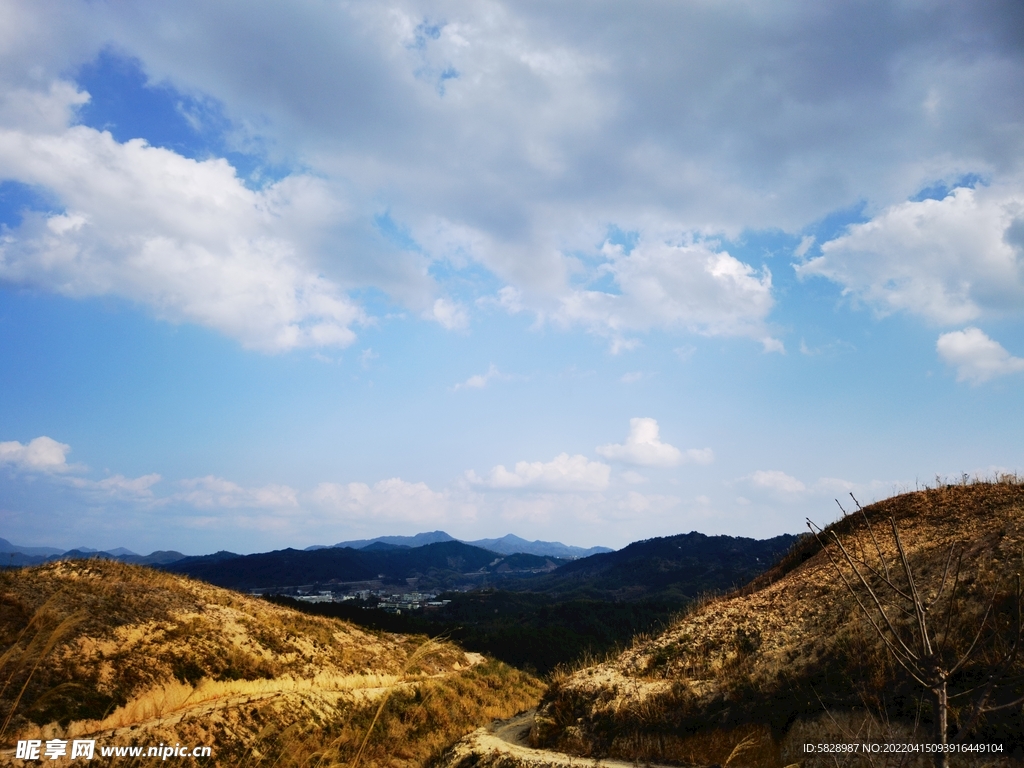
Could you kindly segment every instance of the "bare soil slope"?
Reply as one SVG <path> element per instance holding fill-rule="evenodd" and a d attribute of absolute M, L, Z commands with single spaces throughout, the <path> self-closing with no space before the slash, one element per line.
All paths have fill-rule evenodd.
<path fill-rule="evenodd" d="M 744 738 L 750 764 L 767 765 L 803 762 L 803 756 L 787 752 L 787 734 L 814 741 L 841 740 L 840 723 L 889 721 L 890 735 L 906 736 L 918 716 L 925 735 L 932 713 L 919 685 L 896 665 L 817 540 L 803 540 L 779 565 L 738 592 L 701 604 L 659 636 L 640 640 L 615 658 L 555 680 L 541 704 L 531 736 L 533 745 L 591 757 L 610 756 L 623 759 L 722 764 Z M 1008 655 L 1018 630 L 1015 585 L 1024 562 L 1024 488 L 1015 477 L 1001 482 L 955 485 L 901 495 L 870 506 L 830 526 L 858 562 L 873 567 L 879 578 L 886 566 L 899 577 L 898 555 L 888 521 L 894 517 L 916 580 L 926 600 L 935 598 L 946 572 L 945 594 L 949 595 L 956 558 L 963 553 L 957 596 L 948 633 L 943 616 L 932 621 L 935 638 L 947 637 L 951 655 L 964 652 L 981 627 L 978 643 L 967 664 L 951 679 L 951 693 L 984 683 L 994 664 Z M 971 740 L 1001 741 L 1009 751 L 1022 748 L 1021 706 L 981 718 L 972 730 Z M 1011 700 L 1022 694 L 1022 654 L 1018 654 L 1003 675 L 1006 683 L 994 690 L 990 703 Z M 952 702 L 951 731 L 968 715 L 967 697 Z M 912 618 L 900 612 L 895 600 L 889 611 L 904 632 Z M 826 739 L 809 724 L 826 722 L 833 731 Z M 827 546 L 835 559 L 841 557 L 834 543 Z M 855 578 L 848 566 L 842 565 L 848 579 Z M 953 567 L 945 569 L 953 547 Z"/>
<path fill-rule="evenodd" d="M 539 682 L 505 666 L 425 638 L 369 632 L 337 620 L 314 617 L 179 576 L 109 561 L 63 561 L 25 570 L 0 572 L 0 741 L 9 748 L 18 738 L 95 738 L 100 744 L 156 745 L 160 743 L 213 746 L 214 759 L 208 765 L 293 765 L 315 755 L 324 755 L 323 766 L 353 759 L 378 716 L 362 759 L 364 765 L 418 765 L 467 732 L 494 718 L 506 717 L 534 703 L 543 688 Z"/>

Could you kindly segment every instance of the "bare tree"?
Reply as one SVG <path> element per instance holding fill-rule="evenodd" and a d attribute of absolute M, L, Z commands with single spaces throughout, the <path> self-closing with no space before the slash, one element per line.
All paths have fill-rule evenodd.
<path fill-rule="evenodd" d="M 915 577 L 894 516 L 890 515 L 889 526 L 897 554 L 896 563 L 891 571 L 867 514 L 853 497 L 863 518 L 878 560 L 878 567 L 872 566 L 867 557 L 851 550 L 834 530 L 824 531 L 808 520 L 807 525 L 819 542 L 862 613 L 897 663 L 928 693 L 933 705 L 933 739 L 943 748 L 935 756 L 935 766 L 948 767 L 947 745 L 962 741 L 985 713 L 1022 706 L 1024 697 L 994 704 L 996 692 L 1008 688 L 1021 681 L 1013 673 L 1022 637 L 1021 614 L 1021 583 L 1018 573 L 1015 594 L 1015 625 L 1008 648 L 1000 646 L 997 626 L 983 642 L 996 602 L 996 594 L 989 600 L 973 637 L 962 632 L 963 600 L 958 600 L 958 588 L 962 593 L 963 545 L 952 544 L 947 554 L 941 580 L 933 599 L 926 600 Z M 984 674 L 966 689 L 950 694 L 950 684 L 971 660 L 977 660 L 983 648 L 988 651 L 982 662 Z M 960 722 L 956 735 L 949 739 L 949 716 L 953 699 L 963 699 L 969 703 L 968 713 Z"/>

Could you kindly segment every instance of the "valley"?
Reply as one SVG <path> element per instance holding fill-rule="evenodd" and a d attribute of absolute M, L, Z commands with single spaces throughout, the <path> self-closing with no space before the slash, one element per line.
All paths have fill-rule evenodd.
<path fill-rule="evenodd" d="M 25 764 L 12 755 L 15 741 L 88 738 L 107 745 L 204 744 L 214 747 L 213 758 L 182 758 L 203 765 L 432 765 L 438 768 L 568 766 L 581 759 L 600 765 L 815 766 L 838 762 L 802 752 L 803 744 L 935 740 L 936 703 L 891 648 L 914 646 L 913 612 L 899 602 L 917 589 L 939 617 L 928 625 L 936 663 L 948 665 L 948 739 L 1000 745 L 989 757 L 952 755 L 949 765 L 1014 765 L 1024 756 L 1020 714 L 1024 701 L 1024 631 L 1015 574 L 1024 566 L 1024 485 L 1008 478 L 1001 482 L 949 485 L 898 496 L 852 512 L 814 535 L 763 540 L 685 534 L 633 543 L 622 550 L 561 562 L 535 555 L 504 555 L 445 540 L 412 547 L 391 545 L 187 559 L 155 569 L 106 559 L 64 560 L 0 572 L 0 622 L 4 764 Z M 354 599 L 338 599 L 343 589 L 373 583 L 382 591 L 434 585 L 417 610 L 363 590 Z M 844 755 L 839 766 L 889 765 L 869 756 Z M 874 620 L 867 595 L 892 587 Z M 542 568 L 495 569 L 506 562 Z M 900 765 L 932 764 L 916 757 Z"/>

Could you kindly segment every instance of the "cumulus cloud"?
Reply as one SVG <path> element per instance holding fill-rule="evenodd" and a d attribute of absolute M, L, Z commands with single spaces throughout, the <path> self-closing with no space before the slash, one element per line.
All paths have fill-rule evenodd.
<path fill-rule="evenodd" d="M 943 199 L 906 202 L 888 208 L 866 223 L 851 226 L 845 234 L 821 245 L 822 254 L 796 267 L 801 276 L 822 276 L 841 284 L 846 292 L 882 312 L 908 311 L 939 324 L 963 323 L 983 316 L 1024 312 L 1024 191 L 1000 186 L 989 188 L 958 188 Z"/>
<path fill-rule="evenodd" d="M 307 346 L 345 346 L 355 339 L 351 326 L 364 320 L 363 312 L 336 285 L 315 270 L 294 231 L 311 209 L 342 215 L 326 184 L 311 177 L 291 177 L 257 192 L 247 188 L 224 159 L 196 161 L 136 139 L 120 144 L 108 134 L 81 125 L 51 134 L 0 128 L 0 176 L 51 191 L 66 210 L 58 213 L 28 212 L 20 226 L 5 232 L 0 244 L 0 279 L 39 287 L 73 297 L 116 295 L 146 306 L 165 319 L 208 326 L 258 350 L 275 351 Z M 57 88 L 57 97 L 70 99 L 74 91 Z"/>
<path fill-rule="evenodd" d="M 493 363 L 489 367 L 487 372 L 482 374 L 475 374 L 469 377 L 466 381 L 458 383 L 453 387 L 454 391 L 465 389 L 484 389 L 492 380 L 499 379 L 507 379 L 510 377 L 501 373 Z"/>
<path fill-rule="evenodd" d="M 698 449 L 690 449 L 684 452 L 677 448 L 660 440 L 660 427 L 654 418 L 631 418 L 630 423 L 630 431 L 624 444 L 609 444 L 595 448 L 597 453 L 607 459 L 640 466 L 659 467 L 670 467 L 689 462 L 700 464 L 710 464 L 714 459 L 714 453 L 710 448 Z"/>
<path fill-rule="evenodd" d="M 865 494 L 892 491 L 893 483 L 875 480 L 859 483 L 836 477 L 819 477 L 815 482 L 805 482 L 781 470 L 758 470 L 738 480 L 755 491 L 760 491 L 786 502 L 797 502 L 816 497 L 846 497 L 851 491 L 863 499 Z M 750 504 L 750 499 L 744 499 L 741 504 Z"/>
<path fill-rule="evenodd" d="M 88 102 L 89 94 L 79 91 L 74 84 L 61 80 L 53 80 L 47 89 L 19 87 L 0 87 L 0 125 L 8 128 L 31 132 L 60 132 L 73 120 L 76 108 Z"/>
<path fill-rule="evenodd" d="M 482 297 L 476 301 L 481 306 L 493 306 L 501 308 L 508 313 L 513 315 L 524 311 L 525 307 L 522 300 L 522 292 L 511 286 L 505 286 L 498 291 L 496 295 Z"/>
<path fill-rule="evenodd" d="M 1024 358 L 1013 356 L 1000 344 L 975 327 L 968 327 L 963 330 L 946 333 L 939 336 L 936 346 L 939 355 L 945 363 L 956 368 L 958 381 L 967 381 L 973 384 L 980 384 L 996 377 L 1024 371 Z"/>
<path fill-rule="evenodd" d="M 439 16 L 419 2 L 287 6 L 256 0 L 243 8 L 173 1 L 158 6 L 32 3 L 5 10 L 0 65 L 8 106 L 0 105 L 0 122 L 20 137 L 55 139 L 42 143 L 8 138 L 4 175 L 53 190 L 75 222 L 30 222 L 7 258 L 6 279 L 23 280 L 71 295 L 93 295 L 100 289 L 146 304 L 167 318 L 206 324 L 261 350 L 348 342 L 360 316 L 341 274 L 386 291 L 421 315 L 450 328 L 465 327 L 466 310 L 434 294 L 430 275 L 483 267 L 507 287 L 495 300 L 513 312 L 527 309 L 608 336 L 617 349 L 650 329 L 757 338 L 772 352 L 781 347 L 764 326 L 774 300 L 768 271 L 698 242 L 709 233 L 733 237 L 748 229 L 798 231 L 829 213 L 866 201 L 877 211 L 896 204 L 932 181 L 972 170 L 997 179 L 1019 175 L 1024 148 L 1020 125 L 1024 86 L 1008 5 L 847 7 L 786 0 L 769 8 L 646 3 L 593 10 L 583 5 L 446 2 Z M 224 235 L 212 238 L 181 231 L 178 171 L 198 172 L 179 163 L 162 169 L 154 151 L 116 150 L 144 166 L 113 181 L 142 193 L 121 218 L 106 214 L 112 188 L 97 183 L 97 205 L 71 201 L 68 186 L 29 172 L 19 151 L 72 153 L 92 165 L 84 131 L 61 133 L 83 95 L 58 78 L 88 62 L 104 47 L 137 57 L 151 81 L 220 103 L 235 132 L 272 149 L 274 159 L 308 169 L 332 189 L 345 188 L 361 212 L 385 207 L 417 246 L 405 261 L 368 252 L 366 241 L 307 239 L 283 225 L 294 213 L 263 221 L 255 236 L 229 183 L 191 185 L 196 201 L 224 222 Z M 1019 280 L 1003 290 L 958 256 L 931 289 L 908 289 L 901 266 L 859 267 L 844 249 L 879 244 L 849 241 L 825 246 L 815 269 L 886 310 L 904 308 L 967 323 L 976 309 L 1017 302 Z M 595 250 L 611 224 L 641 236 L 634 251 L 599 258 Z M 129 263 L 134 252 L 138 262 L 167 259 L 214 287 L 199 296 L 148 263 Z M 225 273 L 251 263 L 259 276 L 228 292 Z M 96 280 L 86 280 L 75 265 L 87 255 L 102 267 Z M 60 158 L 48 157 L 54 177 L 68 171 Z M 152 203 L 153 187 L 166 187 L 165 206 Z M 319 211 L 339 206 L 321 194 Z M 209 294 L 223 291 L 220 313 Z M 973 287 L 958 288 L 958 269 Z M 915 284 L 928 270 L 911 268 Z"/>
<path fill-rule="evenodd" d="M 140 502 L 158 501 L 151 487 L 162 480 L 162 476 L 156 473 L 152 473 L 136 478 L 128 478 L 121 474 L 113 475 L 98 481 L 85 478 L 68 478 L 67 482 L 73 487 L 85 491 L 95 497 L 99 497 Z"/>
<path fill-rule="evenodd" d="M 845 495 L 859 488 L 856 484 L 841 478 L 821 477 L 815 484 L 815 489 L 821 492 L 830 494 Z"/>
<path fill-rule="evenodd" d="M 563 453 L 548 462 L 518 461 L 511 472 L 502 465 L 495 466 L 483 479 L 471 470 L 466 473 L 466 479 L 471 485 L 498 490 L 510 490 L 525 489 L 555 491 L 603 491 L 609 486 L 611 467 L 603 463 L 590 460 L 586 456 Z"/>
<path fill-rule="evenodd" d="M 760 272 L 723 251 L 717 251 L 704 242 L 676 245 L 664 242 L 643 240 L 627 255 L 621 246 L 606 244 L 603 250 L 608 260 L 604 268 L 619 288 L 619 293 L 591 290 L 575 290 L 562 298 L 556 319 L 567 324 L 582 324 L 597 332 L 616 338 L 630 332 L 645 331 L 655 328 L 683 330 L 706 335 L 734 335 L 751 336 L 763 341 L 766 351 L 779 351 L 779 343 L 765 331 L 764 322 L 773 305 L 770 272 L 765 268 Z"/>
<path fill-rule="evenodd" d="M 16 441 L 0 442 L 0 465 L 6 464 L 25 471 L 48 473 L 63 473 L 68 471 L 71 467 L 67 464 L 66 457 L 71 448 L 68 444 L 61 443 L 46 436 L 40 436 L 24 444 Z"/>
<path fill-rule="evenodd" d="M 433 304 L 429 316 L 447 330 L 463 330 L 469 325 L 469 318 L 464 308 L 454 302 L 438 297 Z"/>
<path fill-rule="evenodd" d="M 140 501 L 154 500 L 152 486 L 161 480 L 161 476 L 155 473 L 129 479 L 120 473 L 98 480 L 68 474 L 72 471 L 85 471 L 85 466 L 67 464 L 67 455 L 71 450 L 71 446 L 41 435 L 25 444 L 16 441 L 0 442 L 0 466 L 7 465 L 23 471 L 50 475 L 55 484 L 83 491 L 93 498 L 118 499 Z"/>
<path fill-rule="evenodd" d="M 749 478 L 750 483 L 757 488 L 789 494 L 802 494 L 808 490 L 806 485 L 798 479 L 778 470 L 757 470 Z"/>
<path fill-rule="evenodd" d="M 443 22 L 424 35 L 426 8 L 416 3 L 280 9 L 264 2 L 249 5 L 244 26 L 228 10 L 201 9 L 191 3 L 162 4 L 160 13 L 137 11 L 130 26 L 96 12 L 89 26 L 107 25 L 122 46 L 151 63 L 159 76 L 210 92 L 242 114 L 267 115 L 282 141 L 315 149 L 355 176 L 402 188 L 402 201 L 477 228 L 512 246 L 541 245 L 552 220 L 568 222 L 585 207 L 655 215 L 684 207 L 686 224 L 782 225 L 852 204 L 869 188 L 871 198 L 899 193 L 905 178 L 966 157 L 991 165 L 1012 163 L 1021 140 L 1012 129 L 1022 95 L 1004 6 L 980 6 L 972 12 L 950 13 L 946 8 L 822 9 L 805 0 L 788 0 L 767 10 L 650 4 L 586 14 L 575 4 L 555 7 L 446 2 Z M 538 272 L 558 262 L 549 246 L 529 258 Z M 305 44 L 283 48 L 281 31 Z M 191 41 L 186 53 L 177 43 L 178 34 Z M 498 268 L 503 253 L 487 255 Z"/>
<path fill-rule="evenodd" d="M 445 521 L 453 509 L 461 514 L 466 511 L 456 509 L 459 505 L 452 503 L 446 493 L 434 491 L 424 482 L 413 483 L 397 478 L 392 478 L 370 485 L 359 482 L 346 483 L 321 483 L 309 495 L 316 505 L 332 514 L 351 520 L 371 520 L 387 522 L 397 521 L 423 523 Z"/>
<path fill-rule="evenodd" d="M 173 500 L 184 502 L 201 509 L 224 509 L 249 508 L 282 510 L 297 509 L 299 505 L 297 492 L 288 486 L 273 484 L 260 487 L 245 488 L 231 481 L 212 476 L 183 480 L 180 484 L 185 490 L 173 496 Z"/>

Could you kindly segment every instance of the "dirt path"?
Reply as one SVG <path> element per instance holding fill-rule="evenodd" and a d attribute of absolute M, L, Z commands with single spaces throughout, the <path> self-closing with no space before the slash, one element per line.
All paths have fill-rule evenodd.
<path fill-rule="evenodd" d="M 534 719 L 536 707 L 507 720 L 493 722 L 489 728 L 490 732 L 497 738 L 511 745 L 529 748 L 528 738 Z"/>
<path fill-rule="evenodd" d="M 458 768 L 462 766 L 476 765 L 485 768 L 490 765 L 507 767 L 510 757 L 513 764 L 531 768 L 637 768 L 638 763 L 613 759 L 596 759 L 570 755 L 552 751 L 529 748 L 528 738 L 535 714 L 535 708 L 507 720 L 495 721 L 485 728 L 479 729 L 461 740 L 450 753 L 442 768 Z M 648 768 L 679 768 L 654 764 L 642 764 Z"/>
<path fill-rule="evenodd" d="M 187 699 L 160 712 L 123 721 L 115 725 L 94 721 L 81 722 L 70 725 L 73 732 L 59 734 L 61 738 L 86 738 L 104 741 L 116 741 L 125 736 L 135 737 L 156 729 L 175 726 L 187 721 L 201 721 L 229 711 L 268 701 L 291 698 L 309 703 L 312 697 L 320 708 L 327 710 L 338 705 L 343 699 L 360 704 L 372 702 L 389 693 L 414 687 L 426 681 L 442 678 L 459 673 L 484 662 L 486 657 L 478 653 L 466 652 L 466 664 L 458 668 L 430 675 L 418 675 L 404 680 L 396 676 L 379 676 L 372 682 L 362 675 L 333 679 L 329 685 L 321 687 L 314 682 L 304 685 L 305 681 L 286 679 L 264 681 L 259 690 L 228 692 L 213 695 L 197 689 L 198 696 L 192 702 Z M 15 753 L 13 749 L 0 750 L 0 764 L 11 764 Z"/>

